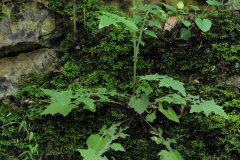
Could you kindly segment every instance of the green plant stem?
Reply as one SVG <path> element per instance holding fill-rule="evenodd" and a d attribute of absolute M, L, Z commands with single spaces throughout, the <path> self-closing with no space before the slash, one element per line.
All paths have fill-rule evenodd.
<path fill-rule="evenodd" d="M 160 133 L 159 135 L 159 133 L 149 122 L 145 120 L 145 118 L 140 115 L 143 120 L 151 127 L 154 132 L 158 134 L 158 136 L 162 139 L 163 143 L 161 144 L 164 144 L 169 151 L 172 151 L 172 148 L 171 147 L 162 136 Z"/>
<path fill-rule="evenodd" d="M 149 11 L 147 11 L 144 17 L 144 19 L 142 25 L 140 29 L 140 33 L 138 39 L 137 48 L 137 52 L 139 52 L 139 49 L 140 43 L 142 39 L 142 35 L 144 31 L 144 26 L 145 28 L 147 20 L 149 13 Z"/>
<path fill-rule="evenodd" d="M 207 8 L 206 6 L 202 13 L 202 15 L 205 13 L 209 6 L 208 4 Z"/>
<path fill-rule="evenodd" d="M 134 67 L 133 84 L 133 95 L 137 94 L 136 93 L 136 88 L 137 80 L 136 82 L 137 72 L 137 66 L 138 56 L 140 43 L 142 40 L 142 35 L 144 31 L 144 27 L 146 24 L 149 13 L 149 11 L 147 11 L 144 17 L 144 19 L 140 29 L 140 33 L 139 34 L 138 39 L 136 39 L 136 31 L 133 32 L 133 39 L 134 55 Z M 133 12 L 133 19 L 135 23 L 136 13 L 136 9 L 134 9 Z M 137 6 L 136 5 L 136 0 L 133 0 L 133 7 Z"/>
<path fill-rule="evenodd" d="M 138 52 L 136 38 L 136 31 L 134 31 L 133 34 L 133 39 L 134 55 L 134 62 L 133 77 L 133 95 L 137 94 L 136 93 L 136 80 L 137 72 L 136 74 L 137 64 L 137 56 Z M 136 21 L 136 9 L 134 9 L 133 12 L 133 19 L 135 23 Z M 133 7 L 137 6 L 136 5 L 136 0 L 132 0 Z"/>
<path fill-rule="evenodd" d="M 102 156 L 103 153 L 106 152 L 106 151 L 111 144 L 114 140 L 118 139 L 118 138 L 120 134 L 121 133 L 128 128 L 122 129 L 120 128 L 119 132 L 115 135 L 111 137 L 111 138 L 105 146 L 99 151 L 97 155 L 100 156 Z"/>

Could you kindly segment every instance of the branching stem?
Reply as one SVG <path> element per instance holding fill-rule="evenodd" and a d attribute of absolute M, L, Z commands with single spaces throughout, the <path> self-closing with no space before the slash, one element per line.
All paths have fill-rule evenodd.
<path fill-rule="evenodd" d="M 157 130 L 147 121 L 146 122 L 145 118 L 140 115 L 143 120 L 151 127 L 154 132 L 158 134 L 158 136 L 162 139 L 163 143 L 169 151 L 172 151 L 172 149 L 170 145 L 169 146 L 169 142 L 168 144 L 167 142 Z"/>
<path fill-rule="evenodd" d="M 137 72 L 136 74 L 137 66 L 137 56 L 138 52 L 137 43 L 136 35 L 136 31 L 133 31 L 133 39 L 134 55 L 134 64 L 133 68 L 134 66 L 133 73 L 134 71 L 133 76 L 133 95 L 137 94 L 136 93 L 136 82 L 137 84 L 136 80 Z M 133 12 L 133 19 L 135 23 L 136 21 L 136 9 L 134 9 Z M 137 6 L 136 5 L 136 0 L 132 0 L 133 7 Z"/>

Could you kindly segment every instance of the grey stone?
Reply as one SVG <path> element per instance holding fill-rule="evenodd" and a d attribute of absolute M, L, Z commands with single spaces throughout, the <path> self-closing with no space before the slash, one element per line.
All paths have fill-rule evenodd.
<path fill-rule="evenodd" d="M 43 8 L 39 7 L 39 3 L 44 3 L 45 6 L 47 6 L 46 0 L 22 0 L 19 7 L 16 5 L 15 1 L 10 1 L 3 4 L 3 8 L 4 16 L 0 23 L 0 98 L 4 96 L 15 95 L 18 89 L 18 82 L 23 76 L 28 74 L 32 72 L 37 72 L 37 73 L 46 71 L 53 61 L 56 54 L 55 49 L 46 49 L 51 47 L 50 41 L 53 33 L 56 27 L 55 24 L 55 17 L 53 12 L 48 10 L 47 7 Z"/>
<path fill-rule="evenodd" d="M 55 24 L 55 20 L 54 13 L 45 8 L 39 8 L 38 6 L 39 0 L 30 0 L 32 1 L 23 0 L 24 5 L 20 6 L 17 10 L 21 16 L 21 17 L 16 20 L 10 19 L 15 16 L 15 12 L 17 6 L 13 3 L 7 3 L 3 5 L 3 9 L 5 16 L 0 22 L 0 58 L 6 57 L 9 54 L 15 53 L 15 54 L 19 53 L 26 52 L 43 47 L 49 47 L 50 45 L 51 36 L 54 31 L 56 27 Z M 39 39 L 39 37 L 46 37 L 43 39 Z"/>
<path fill-rule="evenodd" d="M 0 59 L 0 98 L 6 96 L 11 95 L 15 95 L 18 89 L 18 82 L 23 76 L 28 74 L 32 72 L 40 73 L 46 71 L 50 65 L 51 65 L 55 58 L 56 53 L 54 49 L 49 49 L 43 48 L 30 52 L 26 53 L 22 53 L 15 57 L 8 57 Z"/>

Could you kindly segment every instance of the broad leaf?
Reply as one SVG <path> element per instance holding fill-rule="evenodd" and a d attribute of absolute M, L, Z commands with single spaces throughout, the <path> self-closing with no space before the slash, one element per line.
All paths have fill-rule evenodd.
<path fill-rule="evenodd" d="M 93 108 L 88 107 L 90 106 L 84 105 L 83 109 L 89 110 L 93 112 L 96 112 L 96 106 L 95 104 Z"/>
<path fill-rule="evenodd" d="M 157 17 L 163 20 L 166 20 L 168 16 L 168 15 L 164 10 L 160 9 L 157 11 L 159 11 L 156 15 Z"/>
<path fill-rule="evenodd" d="M 175 139 L 167 139 L 166 144 L 167 142 L 170 147 L 171 143 L 177 144 L 175 143 L 177 143 Z"/>
<path fill-rule="evenodd" d="M 174 79 L 167 77 L 169 78 L 165 78 L 160 81 L 159 86 L 160 87 L 170 87 L 175 90 L 179 91 L 183 96 L 186 96 L 186 92 L 184 86 L 183 88 L 183 83 L 176 80 L 172 80 Z"/>
<path fill-rule="evenodd" d="M 153 141 L 157 144 L 161 144 L 162 143 L 162 139 L 156 136 L 152 136 L 151 139 Z"/>
<path fill-rule="evenodd" d="M 154 19 L 152 20 L 148 20 L 148 25 L 151 26 L 155 26 L 159 28 L 162 28 L 161 23 L 160 25 L 159 20 Z"/>
<path fill-rule="evenodd" d="M 136 91 L 136 93 L 140 95 L 141 92 L 143 92 L 147 95 L 148 95 L 152 92 L 152 88 L 149 86 L 144 87 L 146 86 L 139 86 Z"/>
<path fill-rule="evenodd" d="M 170 107 L 167 107 L 167 110 L 164 109 L 162 105 L 159 105 L 159 108 L 158 108 L 160 112 L 162 112 L 168 119 L 173 121 L 179 123 L 179 120 L 177 115 L 174 110 Z"/>
<path fill-rule="evenodd" d="M 186 100 L 184 98 L 177 94 L 168 94 L 167 96 L 160 98 L 156 99 L 157 102 L 165 102 L 163 101 L 170 103 L 168 104 L 172 103 L 175 104 L 179 104 L 186 105 Z"/>
<path fill-rule="evenodd" d="M 117 26 L 117 23 L 123 23 L 129 30 L 134 31 L 138 31 L 138 29 L 136 25 L 133 21 L 129 20 L 126 20 L 125 17 L 118 16 L 118 15 L 107 12 L 100 12 L 103 14 L 105 15 L 103 15 L 98 17 L 98 19 L 100 19 L 99 29 L 104 28 L 102 27 L 106 27 L 112 24 L 116 26 Z"/>
<path fill-rule="evenodd" d="M 173 7 L 173 6 L 163 3 L 162 3 L 166 8 L 172 11 L 177 13 L 177 8 Z"/>
<path fill-rule="evenodd" d="M 123 19 L 119 19 L 119 23 L 120 22 L 126 25 L 129 30 L 132 31 L 138 31 L 138 29 L 136 25 L 133 21 L 127 20 L 126 21 L 123 17 Z"/>
<path fill-rule="evenodd" d="M 166 151 L 167 150 L 163 150 L 157 155 L 161 156 L 160 159 L 161 160 L 184 160 L 180 153 L 176 150 Z"/>
<path fill-rule="evenodd" d="M 121 144 L 117 143 L 113 143 L 112 145 L 111 143 L 111 149 L 115 150 L 116 151 L 125 151 Z"/>
<path fill-rule="evenodd" d="M 147 96 L 145 95 L 147 94 L 142 94 L 140 98 L 135 97 L 137 96 L 132 96 L 129 103 L 129 106 L 134 109 L 137 113 L 141 114 L 146 110 L 149 103 L 149 100 Z"/>
<path fill-rule="evenodd" d="M 161 9 L 158 5 L 150 4 L 144 4 L 146 5 L 142 5 L 137 8 L 137 9 L 147 12 L 157 14 L 159 9 Z"/>
<path fill-rule="evenodd" d="M 109 142 L 111 138 L 108 136 L 103 137 L 105 138 L 101 137 L 99 134 L 92 134 L 87 140 L 87 144 L 89 149 L 90 148 L 96 151 L 97 154 L 108 142 Z M 109 146 L 108 145 L 105 152 L 111 147 Z"/>
<path fill-rule="evenodd" d="M 150 30 L 145 30 L 144 33 L 152 37 L 158 38 L 157 37 L 157 36 L 154 31 Z"/>
<path fill-rule="evenodd" d="M 106 102 L 111 100 L 107 97 L 107 96 L 99 94 L 99 96 L 98 94 L 99 98 L 103 101 L 107 101 Z"/>
<path fill-rule="evenodd" d="M 143 21 L 143 17 L 138 15 L 137 14 L 134 20 L 133 18 L 131 19 L 134 23 L 135 21 L 135 24 L 137 24 Z"/>
<path fill-rule="evenodd" d="M 181 1 L 180 0 L 177 4 L 177 8 L 179 9 L 183 9 L 184 7 L 184 3 Z"/>
<path fill-rule="evenodd" d="M 130 135 L 124 133 L 120 133 L 119 136 L 119 137 L 124 138 L 125 138 Z"/>
<path fill-rule="evenodd" d="M 98 156 L 95 152 L 95 150 L 91 149 L 90 147 L 89 149 L 85 150 L 87 149 L 77 149 L 80 153 L 83 158 L 84 156 L 84 160 L 109 160 L 104 156 L 105 157 Z"/>
<path fill-rule="evenodd" d="M 148 114 L 147 113 L 146 119 L 147 121 L 152 122 L 156 119 L 156 111 L 153 112 Z"/>
<path fill-rule="evenodd" d="M 200 11 L 200 8 L 198 6 L 190 5 L 190 9 L 197 11 Z"/>
<path fill-rule="evenodd" d="M 105 15 L 102 15 L 98 17 L 100 19 L 99 26 L 98 28 L 101 29 L 105 27 L 107 27 L 111 25 L 117 26 L 117 22 L 116 24 L 117 21 L 115 19 L 111 18 L 110 17 Z"/>
<path fill-rule="evenodd" d="M 214 6 L 218 6 L 217 7 L 222 5 L 222 3 L 214 0 L 207 0 L 206 3 L 207 1 L 208 5 Z"/>
<path fill-rule="evenodd" d="M 183 27 L 180 31 L 180 38 L 184 40 L 189 40 L 191 36 L 191 32 L 188 28 L 188 30 L 184 28 Z"/>
<path fill-rule="evenodd" d="M 182 23 L 187 27 L 189 27 L 191 24 L 191 22 L 187 20 L 181 20 Z"/>
<path fill-rule="evenodd" d="M 84 96 L 80 96 L 79 99 L 78 97 L 76 101 L 79 102 L 77 103 L 81 102 L 85 104 L 87 106 L 92 109 L 94 108 L 94 100 L 88 97 Z"/>
<path fill-rule="evenodd" d="M 79 95 L 85 94 L 90 92 L 90 90 L 85 88 L 78 88 L 80 89 L 76 90 L 76 94 L 77 96 L 75 97 L 79 97 Z"/>
<path fill-rule="evenodd" d="M 199 18 L 197 18 L 196 17 L 195 22 L 200 29 L 204 32 L 206 32 L 210 30 L 212 23 L 209 19 L 203 19 L 203 20 Z"/>
<path fill-rule="evenodd" d="M 73 104 L 71 104 L 71 99 L 73 96 L 71 91 L 63 91 L 59 92 L 54 90 L 43 89 L 41 88 L 42 91 L 46 94 L 50 96 L 51 96 L 51 104 L 40 114 L 43 115 L 50 114 L 55 115 L 53 114 L 59 113 L 63 115 L 63 116 L 67 116 L 71 111 L 73 109 L 78 107 L 77 105 Z"/>
<path fill-rule="evenodd" d="M 198 113 L 203 111 L 206 116 L 208 116 L 211 112 L 215 112 L 214 113 L 223 117 L 226 119 L 228 119 L 228 117 L 224 110 L 223 110 L 221 106 L 215 105 L 217 104 L 213 101 L 215 100 L 211 100 L 207 101 L 203 100 L 200 104 L 196 105 L 196 104 L 191 106 L 190 113 L 196 112 Z"/>

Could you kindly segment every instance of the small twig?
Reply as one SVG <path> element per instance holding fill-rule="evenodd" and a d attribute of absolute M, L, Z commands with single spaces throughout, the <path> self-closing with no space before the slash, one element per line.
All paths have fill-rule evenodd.
<path fill-rule="evenodd" d="M 133 116 L 127 125 L 128 127 L 130 125 L 135 116 Z"/>
<path fill-rule="evenodd" d="M 202 40 L 197 50 L 198 52 L 199 50 L 200 49 L 202 45 Z"/>
<path fill-rule="evenodd" d="M 127 124 L 128 127 L 131 122 L 133 118 L 133 117 L 130 118 L 126 119 L 120 122 L 121 123 L 125 122 L 129 120 L 130 120 L 130 123 Z"/>
<path fill-rule="evenodd" d="M 52 103 L 46 100 L 39 100 L 39 102 L 41 102 Z"/>

